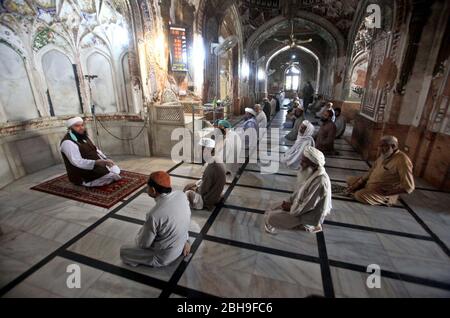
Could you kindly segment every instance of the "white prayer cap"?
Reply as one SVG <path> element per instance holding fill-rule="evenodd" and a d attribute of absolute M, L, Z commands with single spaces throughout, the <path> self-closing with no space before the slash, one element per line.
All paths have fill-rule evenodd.
<path fill-rule="evenodd" d="M 319 166 L 322 167 L 325 165 L 325 158 L 322 152 L 319 150 L 311 146 L 306 146 L 304 150 L 303 155 L 310 160 L 310 161 Z"/>
<path fill-rule="evenodd" d="M 257 116 L 256 111 L 255 113 L 254 109 L 250 108 L 246 107 L 248 108 L 245 108 L 245 112 L 247 112 L 253 115 L 253 116 Z"/>
<path fill-rule="evenodd" d="M 74 117 L 69 119 L 66 121 L 66 125 L 68 129 L 69 128 L 75 124 L 78 123 L 83 123 L 83 119 L 80 117 Z"/>
<path fill-rule="evenodd" d="M 209 138 L 201 138 L 199 142 L 199 145 L 207 148 L 215 148 L 215 141 L 213 139 Z"/>

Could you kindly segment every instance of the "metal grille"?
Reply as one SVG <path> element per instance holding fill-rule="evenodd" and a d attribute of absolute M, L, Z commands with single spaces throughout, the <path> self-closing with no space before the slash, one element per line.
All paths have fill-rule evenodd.
<path fill-rule="evenodd" d="M 158 121 L 180 122 L 181 122 L 183 118 L 183 108 L 179 107 L 157 107 L 156 112 L 157 110 L 157 116 L 156 116 Z"/>

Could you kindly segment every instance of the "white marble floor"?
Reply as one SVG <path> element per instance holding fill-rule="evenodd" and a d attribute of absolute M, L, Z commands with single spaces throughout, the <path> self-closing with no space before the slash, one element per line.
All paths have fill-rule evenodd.
<path fill-rule="evenodd" d="M 258 164 L 244 164 L 237 176 L 228 178 L 223 201 L 214 211 L 193 211 L 190 230 L 193 256 L 187 259 L 181 258 L 166 268 L 130 267 L 122 263 L 119 257 L 119 247 L 132 241 L 154 201 L 139 190 L 109 210 L 30 190 L 32 186 L 63 173 L 62 165 L 49 168 L 19 180 L 0 191 L 0 297 L 189 297 L 214 296 L 222 297 L 450 297 L 450 194 L 437 191 L 419 179 L 420 189 L 407 196 L 395 207 L 370 207 L 348 199 L 333 197 L 333 211 L 327 219 L 322 233 L 314 234 L 303 232 L 280 231 L 276 236 L 263 232 L 263 212 L 268 206 L 289 196 L 295 185 L 295 172 L 282 165 L 277 174 L 260 174 Z M 167 158 L 119 157 L 115 158 L 123 169 L 147 174 L 156 170 L 170 170 L 174 189 L 182 189 L 184 185 L 201 176 L 201 165 L 184 163 L 177 165 Z M 362 174 L 370 166 L 342 139 L 335 142 L 341 154 L 327 159 L 327 169 L 333 182 L 343 182 L 346 176 Z M 81 288 L 68 288 L 66 282 L 68 278 L 67 267 L 72 264 L 80 265 L 81 272 Z M 366 282 L 370 274 L 365 271 L 371 263 L 381 267 L 381 288 L 368 288 Z M 281 111 L 272 122 L 272 127 L 281 127 L 284 115 Z"/>

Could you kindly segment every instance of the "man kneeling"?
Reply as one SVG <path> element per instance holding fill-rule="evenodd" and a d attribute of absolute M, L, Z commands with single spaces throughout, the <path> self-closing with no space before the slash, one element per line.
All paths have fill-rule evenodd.
<path fill-rule="evenodd" d="M 148 195 L 156 200 L 156 205 L 147 213 L 145 222 L 136 237 L 134 246 L 123 246 L 120 251 L 120 256 L 123 262 L 132 266 L 136 266 L 140 264 L 155 267 L 165 266 L 173 262 L 181 255 L 187 256 L 190 251 L 190 245 L 188 241 L 188 235 L 191 213 L 188 202 L 184 193 L 180 191 L 172 191 L 170 177 L 165 171 L 158 171 L 151 174 L 148 181 Z"/>
<path fill-rule="evenodd" d="M 60 148 L 67 172 L 69 181 L 77 185 L 82 185 L 88 187 L 94 187 L 106 185 L 121 179 L 119 167 L 113 161 L 108 159 L 93 143 L 89 138 L 86 131 L 83 120 L 79 116 L 68 120 L 66 124 L 68 131 L 61 142 Z"/>
<path fill-rule="evenodd" d="M 210 210 L 220 201 L 224 187 L 226 183 L 226 172 L 225 165 L 222 163 L 216 162 L 215 155 L 215 141 L 210 138 L 202 138 L 199 143 L 204 149 L 206 148 L 210 153 L 212 162 L 208 163 L 201 179 L 194 183 L 191 183 L 185 186 L 184 190 L 189 201 L 190 205 L 193 209 L 201 209 L 205 208 Z"/>
<path fill-rule="evenodd" d="M 323 153 L 311 146 L 306 146 L 300 163 L 301 169 L 298 174 L 298 187 L 288 201 L 284 201 L 265 213 L 265 229 L 268 233 L 275 234 L 277 228 L 282 229 L 302 229 L 314 233 L 322 230 L 322 224 L 325 218 L 330 212 L 332 207 L 331 200 L 331 185 L 330 180 L 324 168 L 325 160 Z"/>

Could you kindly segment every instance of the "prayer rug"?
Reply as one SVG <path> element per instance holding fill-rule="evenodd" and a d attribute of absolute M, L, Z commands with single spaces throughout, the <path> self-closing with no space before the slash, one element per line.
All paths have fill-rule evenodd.
<path fill-rule="evenodd" d="M 31 188 L 31 189 L 67 198 L 86 203 L 106 208 L 110 208 L 123 199 L 128 196 L 141 187 L 147 182 L 148 176 L 141 174 L 122 170 L 120 174 L 122 179 L 111 184 L 99 187 L 88 187 L 73 185 L 68 179 L 67 174 L 62 175 L 53 179 L 44 182 Z"/>

